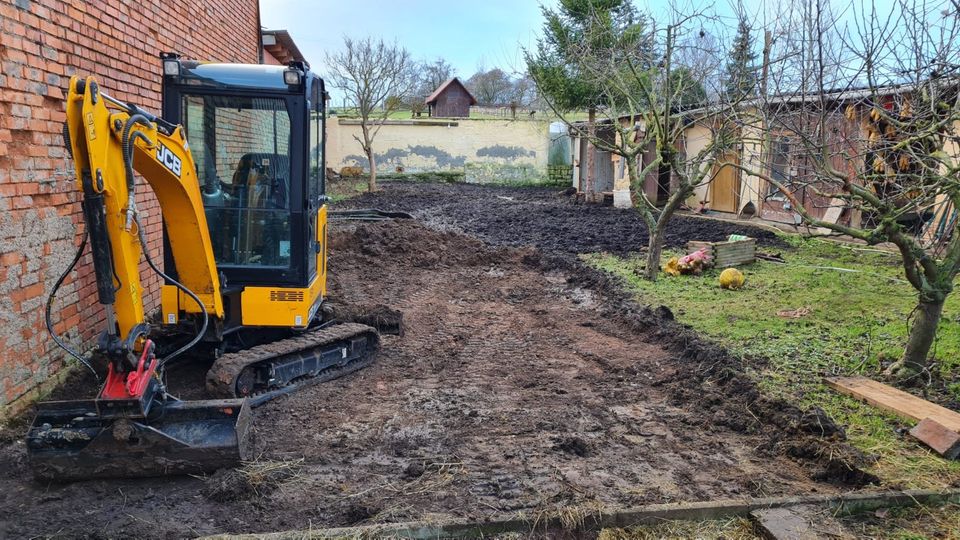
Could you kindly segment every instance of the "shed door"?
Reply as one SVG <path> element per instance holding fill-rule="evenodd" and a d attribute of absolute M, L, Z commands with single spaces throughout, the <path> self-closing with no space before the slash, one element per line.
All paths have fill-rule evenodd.
<path fill-rule="evenodd" d="M 719 168 L 711 184 L 710 195 L 710 208 L 717 211 L 728 212 L 733 213 L 737 212 L 740 188 L 739 169 L 730 165 L 724 165 Z M 735 151 L 727 154 L 719 161 L 733 163 L 737 162 L 738 157 Z"/>
<path fill-rule="evenodd" d="M 595 181 L 594 192 L 612 192 L 614 185 L 614 176 L 613 163 L 611 159 L 611 153 L 606 151 L 596 150 L 595 155 L 595 173 L 594 175 Z"/>

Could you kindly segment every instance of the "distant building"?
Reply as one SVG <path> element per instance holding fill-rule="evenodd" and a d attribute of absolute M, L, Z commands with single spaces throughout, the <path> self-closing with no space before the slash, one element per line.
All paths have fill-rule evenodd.
<path fill-rule="evenodd" d="M 476 105 L 477 101 L 458 78 L 455 77 L 446 81 L 431 94 L 426 100 L 430 117 L 449 118 L 469 118 L 470 106 Z"/>

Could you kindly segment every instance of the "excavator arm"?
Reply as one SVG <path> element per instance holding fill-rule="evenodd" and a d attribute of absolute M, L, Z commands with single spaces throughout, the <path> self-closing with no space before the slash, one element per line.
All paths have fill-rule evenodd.
<path fill-rule="evenodd" d="M 176 280 L 197 299 L 180 303 L 185 311 L 223 318 L 223 305 L 211 241 L 192 155 L 181 127 L 168 124 L 137 107 L 121 103 L 101 91 L 95 79 L 72 77 L 67 100 L 67 126 L 75 166 L 76 186 L 83 196 L 84 216 L 90 238 L 100 301 L 107 311 L 107 334 L 114 333 L 121 342 L 126 341 L 146 324 L 140 268 L 145 246 L 141 242 L 143 220 L 136 205 L 136 182 L 132 171 L 139 172 L 151 187 L 165 216 L 170 249 L 176 270 Z M 135 344 L 134 352 L 139 352 L 143 344 Z"/>
<path fill-rule="evenodd" d="M 97 353 L 107 359 L 107 377 L 96 400 L 41 403 L 27 438 L 29 454 L 36 476 L 63 480 L 103 476 L 140 476 L 181 472 L 201 472 L 235 464 L 245 456 L 249 408 L 245 398 L 183 402 L 167 394 L 159 374 L 165 361 L 201 340 L 210 318 L 223 319 L 224 312 L 219 281 L 192 156 L 181 126 L 169 124 L 134 105 L 125 104 L 100 91 L 96 79 L 72 77 L 67 100 L 66 132 L 75 166 L 77 190 L 81 193 L 84 223 L 91 248 L 99 303 L 105 307 L 105 326 L 97 344 Z M 146 318 L 139 264 L 145 259 L 150 268 L 181 291 L 180 308 L 198 322 L 195 338 L 164 358 L 157 358 Z M 139 172 L 149 185 L 163 211 L 176 276 L 163 275 L 149 253 L 142 217 L 136 203 L 138 186 L 133 171 Z"/>

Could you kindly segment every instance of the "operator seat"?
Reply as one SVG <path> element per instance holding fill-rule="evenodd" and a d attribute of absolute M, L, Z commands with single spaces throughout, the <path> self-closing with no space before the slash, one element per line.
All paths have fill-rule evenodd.
<path fill-rule="evenodd" d="M 238 206 L 248 208 L 281 209 L 288 209 L 289 175 L 290 177 L 289 160 L 286 155 L 267 153 L 247 153 L 241 157 L 233 176 L 233 184 L 235 195 L 239 197 Z"/>
<path fill-rule="evenodd" d="M 240 212 L 237 234 L 239 250 L 238 256 L 242 264 L 277 264 L 281 257 L 279 244 L 282 238 L 288 238 L 289 179 L 290 175 L 288 156 L 271 153 L 246 153 L 240 159 L 233 177 L 233 187 L 237 205 L 241 209 L 252 209 L 256 211 Z"/>

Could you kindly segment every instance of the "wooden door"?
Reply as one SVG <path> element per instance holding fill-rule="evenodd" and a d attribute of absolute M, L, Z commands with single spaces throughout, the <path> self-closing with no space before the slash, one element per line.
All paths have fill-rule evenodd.
<path fill-rule="evenodd" d="M 738 156 L 736 152 L 731 152 L 726 155 L 715 164 L 715 175 L 709 190 L 709 208 L 716 211 L 736 213 L 738 208 L 740 189 L 740 170 L 730 165 L 721 165 L 721 163 L 738 163 Z"/>

